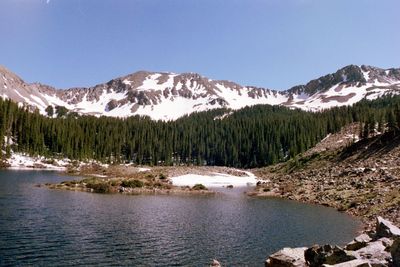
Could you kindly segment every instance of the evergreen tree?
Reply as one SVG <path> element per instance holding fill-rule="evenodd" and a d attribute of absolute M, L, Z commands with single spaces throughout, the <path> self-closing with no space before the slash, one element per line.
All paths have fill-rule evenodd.
<path fill-rule="evenodd" d="M 53 106 L 49 105 L 45 110 L 47 114 L 49 117 L 53 117 L 54 113 L 54 111 Z"/>
<path fill-rule="evenodd" d="M 230 113 L 230 110 L 222 109 L 198 113 L 183 117 L 175 121 L 154 121 L 147 117 L 135 116 L 123 119 L 106 117 L 81 116 L 71 113 L 63 107 L 56 107 L 57 118 L 51 118 L 41 115 L 37 112 L 28 112 L 27 107 L 20 107 L 9 100 L 0 100 L 0 137 L 0 146 L 4 152 L 18 151 L 36 155 L 58 156 L 81 160 L 92 159 L 112 163 L 132 162 L 138 164 L 163 165 L 183 164 L 208 165 L 223 165 L 243 168 L 264 166 L 286 160 L 299 154 L 313 146 L 328 134 L 336 132 L 348 123 L 360 122 L 361 138 L 374 134 L 378 119 L 378 130 L 385 129 L 385 120 L 389 131 L 398 131 L 400 122 L 400 97 L 386 97 L 372 101 L 363 100 L 351 107 L 339 107 L 321 112 L 309 112 L 277 106 L 261 105 L 246 108 Z M 227 113 L 231 114 L 221 119 L 216 119 Z"/>

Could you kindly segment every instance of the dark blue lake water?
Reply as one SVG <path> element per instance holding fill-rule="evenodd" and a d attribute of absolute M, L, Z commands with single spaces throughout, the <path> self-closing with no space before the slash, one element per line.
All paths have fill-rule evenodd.
<path fill-rule="evenodd" d="M 360 224 L 352 218 L 329 208 L 276 199 L 257 199 L 248 197 L 237 190 L 214 196 L 143 196 L 109 195 L 53 190 L 35 187 L 35 184 L 73 179 L 55 172 L 35 171 L 17 171 L 5 170 L 0 172 L 0 265 L 41 265 L 52 266 L 79 265 L 86 266 L 90 265 L 169 266 L 207 266 L 214 257 L 225 266 L 263 266 L 265 258 L 270 254 L 285 246 L 307 246 L 316 243 L 331 243 L 342 244 L 351 240 Z"/>

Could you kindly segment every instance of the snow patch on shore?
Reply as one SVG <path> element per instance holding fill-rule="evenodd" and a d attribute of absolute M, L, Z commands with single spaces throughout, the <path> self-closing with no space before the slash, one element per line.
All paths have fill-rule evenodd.
<path fill-rule="evenodd" d="M 16 169 L 20 170 L 27 169 L 50 170 L 58 170 L 62 171 L 66 170 L 66 166 L 71 162 L 67 159 L 53 159 L 51 160 L 44 157 L 33 157 L 20 153 L 13 153 L 10 158 L 7 159 L 8 164 L 10 164 L 9 169 Z"/>
<path fill-rule="evenodd" d="M 207 187 L 220 187 L 225 186 L 232 185 L 236 187 L 251 186 L 255 186 L 258 180 L 255 175 L 249 172 L 245 172 L 248 176 L 237 176 L 220 173 L 214 173 L 210 175 L 187 174 L 170 178 L 173 184 L 177 186 L 193 186 L 196 184 L 202 184 Z"/>

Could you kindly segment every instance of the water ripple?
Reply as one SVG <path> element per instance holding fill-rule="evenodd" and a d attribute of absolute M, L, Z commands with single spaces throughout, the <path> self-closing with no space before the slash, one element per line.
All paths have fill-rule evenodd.
<path fill-rule="evenodd" d="M 34 172 L 0 171 L 0 266 L 13 265 L 92 266 L 205 266 L 215 257 L 227 266 L 262 266 L 267 255 L 284 246 L 301 246 L 316 243 L 343 243 L 351 239 L 358 225 L 352 218 L 328 208 L 275 199 L 265 200 L 249 198 L 240 193 L 229 191 L 224 196 L 182 196 L 137 196 L 103 195 L 75 192 L 50 190 L 33 187 L 36 183 L 59 182 L 69 178 L 50 172 Z"/>

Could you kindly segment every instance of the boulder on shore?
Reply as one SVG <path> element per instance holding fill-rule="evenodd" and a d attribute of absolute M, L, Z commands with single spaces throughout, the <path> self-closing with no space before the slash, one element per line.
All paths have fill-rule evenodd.
<path fill-rule="evenodd" d="M 347 251 L 337 246 L 333 247 L 329 245 L 320 246 L 316 245 L 305 251 L 304 256 L 307 264 L 312 267 L 318 267 L 324 264 L 336 264 L 357 259 L 350 251 Z"/>
<path fill-rule="evenodd" d="M 309 248 L 285 248 L 271 255 L 265 262 L 266 267 L 301 267 L 305 266 L 316 267 L 329 267 L 333 266 L 338 267 L 383 267 L 387 266 L 396 267 L 400 267 L 400 229 L 385 219 L 378 217 L 376 227 L 376 233 L 362 234 L 358 236 L 343 249 L 337 246 L 325 245 L 323 246 L 315 245 Z"/>
<path fill-rule="evenodd" d="M 378 238 L 384 237 L 391 238 L 395 237 L 400 238 L 400 229 L 394 225 L 390 222 L 386 220 L 379 216 L 377 218 L 376 230 L 376 234 Z"/>
<path fill-rule="evenodd" d="M 210 265 L 210 267 L 221 267 L 221 265 L 219 261 L 215 259 L 213 259 Z"/>
<path fill-rule="evenodd" d="M 368 260 L 356 259 L 354 260 L 345 262 L 333 265 L 325 264 L 321 266 L 325 267 L 371 267 L 370 263 Z"/>
<path fill-rule="evenodd" d="M 369 242 L 367 246 L 356 251 L 362 259 L 376 259 L 382 261 L 384 261 L 390 257 L 389 253 L 385 251 L 386 248 L 382 241 L 378 240 L 379 241 Z"/>
<path fill-rule="evenodd" d="M 265 265 L 267 267 L 303 267 L 307 266 L 304 257 L 304 251 L 308 248 L 304 247 L 300 247 L 302 248 L 284 248 L 281 250 L 273 254 L 266 260 Z"/>
<path fill-rule="evenodd" d="M 352 251 L 360 249 L 366 246 L 368 242 L 369 242 L 373 239 L 370 236 L 364 233 L 358 236 L 352 241 L 346 245 L 345 249 L 347 250 L 351 250 Z"/>

